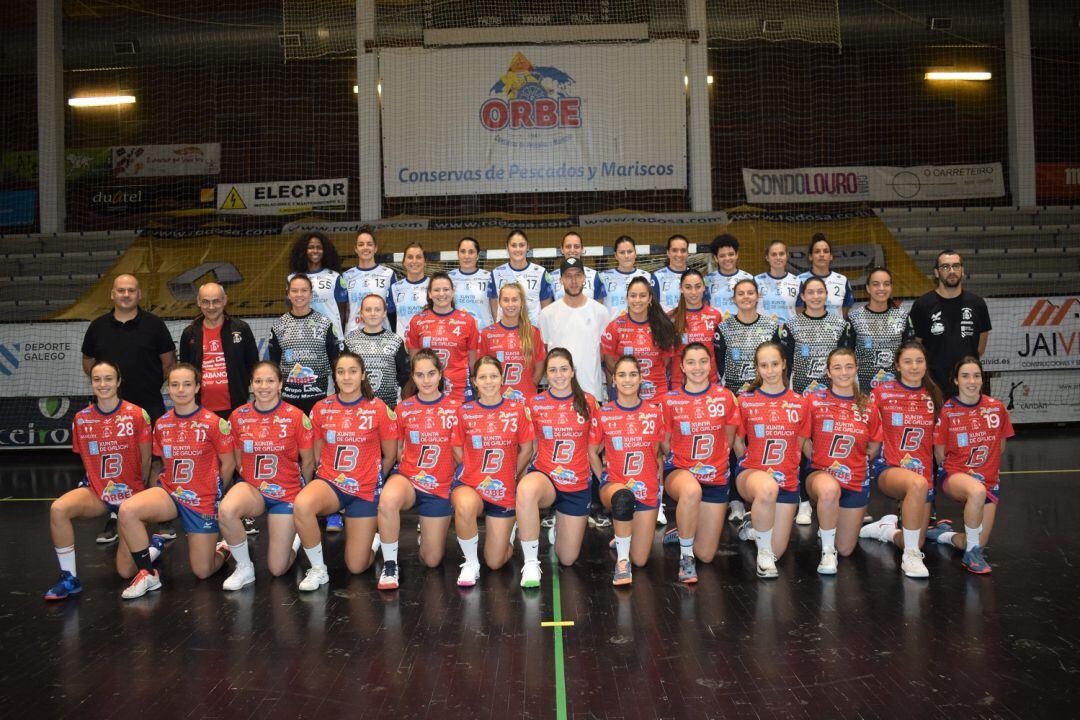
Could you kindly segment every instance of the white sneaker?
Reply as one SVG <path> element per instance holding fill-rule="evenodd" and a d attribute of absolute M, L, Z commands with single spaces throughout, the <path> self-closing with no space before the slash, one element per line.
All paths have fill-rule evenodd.
<path fill-rule="evenodd" d="M 512 527 L 511 532 L 509 538 L 509 543 L 512 549 L 514 545 L 518 528 L 516 521 Z"/>
<path fill-rule="evenodd" d="M 461 569 L 457 581 L 458 587 L 471 587 L 476 585 L 479 579 L 480 573 L 480 567 L 479 563 L 473 563 L 467 561 L 461 564 Z"/>
<path fill-rule="evenodd" d="M 833 548 L 823 549 L 821 559 L 817 571 L 819 574 L 828 575 L 834 575 L 837 573 L 838 561 L 838 554 L 834 547 Z"/>
<path fill-rule="evenodd" d="M 658 508 L 658 513 L 656 523 L 658 526 L 667 525 L 667 520 L 664 505 L 662 501 L 661 501 Z"/>
<path fill-rule="evenodd" d="M 807 526 L 811 524 L 812 516 L 812 507 L 810 501 L 801 501 L 799 505 L 797 513 L 795 517 L 795 524 L 802 526 Z"/>
<path fill-rule="evenodd" d="M 326 566 L 313 567 L 308 569 L 304 577 L 299 583 L 299 590 L 303 592 L 313 592 L 330 580 Z"/>
<path fill-rule="evenodd" d="M 742 541 L 756 541 L 757 537 L 750 518 L 746 518 L 741 524 L 738 531 L 738 539 Z"/>
<path fill-rule="evenodd" d="M 245 586 L 254 583 L 255 579 L 255 573 L 253 564 L 249 563 L 244 565 L 238 564 L 233 572 L 223 583 L 223 590 L 228 591 L 234 591 L 239 590 Z"/>
<path fill-rule="evenodd" d="M 890 542 L 897 528 L 898 516 L 893 514 L 889 514 L 881 517 L 878 521 L 867 524 L 861 527 L 859 533 L 859 537 L 865 539 L 874 539 L 884 543 Z"/>
<path fill-rule="evenodd" d="M 126 600 L 139 598 L 151 591 L 159 590 L 161 587 L 161 582 L 157 571 L 149 572 L 144 570 L 140 570 L 131 583 L 122 593 L 122 598 Z"/>
<path fill-rule="evenodd" d="M 745 504 L 739 500 L 732 500 L 729 504 L 728 520 L 737 523 L 742 521 L 746 515 L 746 511 Z"/>
<path fill-rule="evenodd" d="M 901 568 L 905 576 L 912 578 L 929 578 L 929 573 L 923 561 L 924 554 L 917 549 L 912 548 L 903 550 Z"/>
<path fill-rule="evenodd" d="M 520 583 L 521 588 L 537 588 L 540 586 L 541 574 L 542 576 L 540 562 L 538 561 L 526 561 L 521 571 L 522 577 Z"/>
<path fill-rule="evenodd" d="M 379 533 L 375 533 L 372 543 L 372 552 L 376 553 L 380 550 L 381 546 L 381 539 Z"/>
<path fill-rule="evenodd" d="M 554 547 L 556 540 L 556 529 L 555 525 L 553 525 L 547 529 L 547 538 L 550 545 Z"/>
<path fill-rule="evenodd" d="M 757 567 L 756 571 L 759 578 L 778 578 L 778 571 L 776 567 L 776 559 L 774 553 L 769 549 L 760 549 L 757 554 Z"/>

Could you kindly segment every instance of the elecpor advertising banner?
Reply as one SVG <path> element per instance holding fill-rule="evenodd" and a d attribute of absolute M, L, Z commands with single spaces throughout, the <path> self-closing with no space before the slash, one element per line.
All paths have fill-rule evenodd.
<path fill-rule="evenodd" d="M 761 170 L 744 168 L 742 172 L 747 203 L 811 203 L 921 201 L 999 197 L 1005 194 L 1002 166 L 999 162 L 974 165 L 924 166 L 910 167 L 821 167 Z"/>

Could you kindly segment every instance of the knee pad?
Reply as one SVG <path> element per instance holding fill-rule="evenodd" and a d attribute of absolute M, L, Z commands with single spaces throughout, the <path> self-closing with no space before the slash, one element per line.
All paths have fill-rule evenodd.
<path fill-rule="evenodd" d="M 614 520 L 621 521 L 632 521 L 634 514 L 636 502 L 635 497 L 630 490 L 624 488 L 615 492 L 612 498 L 611 505 L 612 509 L 611 513 Z"/>

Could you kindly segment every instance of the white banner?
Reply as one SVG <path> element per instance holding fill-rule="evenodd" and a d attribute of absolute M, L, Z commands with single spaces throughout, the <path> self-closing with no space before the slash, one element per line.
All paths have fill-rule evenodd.
<path fill-rule="evenodd" d="M 1005 403 L 1014 424 L 1029 423 L 1072 422 L 1080 421 L 1080 372 L 1059 370 L 1046 372 L 1002 373 L 991 376 L 991 394 Z"/>
<path fill-rule="evenodd" d="M 1050 296 L 1038 298 L 991 298 L 986 300 L 993 328 L 982 361 L 987 370 L 1003 371 L 1010 370 L 1041 370 L 1065 368 L 1080 368 L 1080 299 L 1076 296 Z M 1074 392 L 1072 401 L 1080 404 L 1080 395 Z"/>
<path fill-rule="evenodd" d="M 1005 194 L 1003 174 L 1000 162 L 972 165 L 897 167 L 822 167 L 764 170 L 742 169 L 747 202 L 754 204 L 915 201 L 999 197 Z"/>
<path fill-rule="evenodd" d="M 451 49 L 388 49 L 380 52 L 385 195 L 396 196 L 642 189 L 681 189 L 686 187 L 685 45 L 681 40 L 630 45 L 512 46 Z"/>
<path fill-rule="evenodd" d="M 323 179 L 250 183 L 217 184 L 216 193 L 216 209 L 220 213 L 263 215 L 276 215 L 309 212 L 345 212 L 347 208 L 348 178 Z"/>
<path fill-rule="evenodd" d="M 112 167 L 114 176 L 126 178 L 135 177 L 199 175 L 215 175 L 220 173 L 220 143 L 206 143 L 200 144 L 117 146 L 112 148 Z"/>

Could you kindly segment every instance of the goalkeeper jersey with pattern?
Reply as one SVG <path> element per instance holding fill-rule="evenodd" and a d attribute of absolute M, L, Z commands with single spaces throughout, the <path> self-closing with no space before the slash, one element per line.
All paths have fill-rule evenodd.
<path fill-rule="evenodd" d="M 791 379 L 790 387 L 797 393 L 811 392 L 830 386 L 826 374 L 826 364 L 829 353 L 837 347 L 852 347 L 851 325 L 838 313 L 829 312 L 818 318 L 799 313 L 780 329 L 780 339 L 786 356 Z"/>
<path fill-rule="evenodd" d="M 880 312 L 870 310 L 869 305 L 862 305 L 849 312 L 848 320 L 851 328 L 858 367 L 858 377 L 861 391 L 868 393 L 879 385 L 896 379 L 894 359 L 896 351 L 901 344 L 915 336 L 907 310 L 892 307 Z"/>
<path fill-rule="evenodd" d="M 741 321 L 737 315 L 733 315 L 717 325 L 713 337 L 714 355 L 719 375 L 725 387 L 737 394 L 755 378 L 754 356 L 758 346 L 765 342 L 779 340 L 779 325 L 776 320 L 760 313 L 754 322 L 748 324 Z"/>

